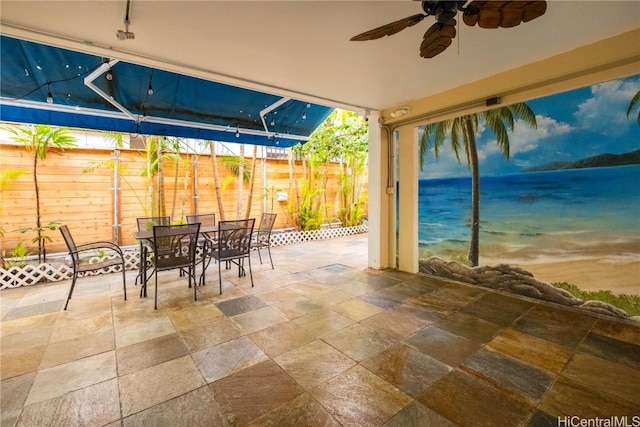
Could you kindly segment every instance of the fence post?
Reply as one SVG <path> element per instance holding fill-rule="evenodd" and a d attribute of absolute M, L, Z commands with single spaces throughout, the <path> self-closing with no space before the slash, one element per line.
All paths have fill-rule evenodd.
<path fill-rule="evenodd" d="M 199 199 L 198 190 L 198 156 L 194 156 L 192 161 L 193 165 L 193 197 L 192 195 L 193 201 L 193 211 L 196 216 L 199 212 L 198 205 L 198 197 Z"/>
<path fill-rule="evenodd" d="M 115 147 L 113 154 L 114 163 L 113 172 L 113 242 L 117 245 L 119 245 L 120 227 L 119 221 L 120 217 L 119 188 L 119 150 Z"/>

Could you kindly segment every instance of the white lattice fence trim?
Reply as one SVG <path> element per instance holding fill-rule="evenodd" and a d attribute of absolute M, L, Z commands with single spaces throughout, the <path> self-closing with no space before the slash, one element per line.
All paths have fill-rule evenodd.
<path fill-rule="evenodd" d="M 323 228 L 319 230 L 299 231 L 273 231 L 271 238 L 271 246 L 280 246 L 310 241 L 327 239 L 346 236 L 355 234 L 359 234 L 368 232 L 368 228 L 365 224 L 353 227 L 329 228 Z"/>
<path fill-rule="evenodd" d="M 22 267 L 17 266 L 13 266 L 8 269 L 4 269 L 0 268 L 0 289 L 13 288 L 17 287 L 34 285 L 42 281 L 55 282 L 73 278 L 73 269 L 71 261 L 68 255 L 54 254 L 47 257 L 50 261 L 49 263 L 41 263 L 36 265 L 28 264 Z M 137 248 L 130 250 L 123 250 L 125 262 L 125 270 L 131 270 L 138 269 L 139 263 L 139 254 Z M 119 266 L 111 266 L 98 271 L 83 273 L 79 276 L 90 276 L 120 272 Z M 93 263 L 97 262 L 101 259 L 98 256 L 88 257 L 88 262 Z M 106 258 L 112 258 L 115 256 L 109 256 Z"/>
<path fill-rule="evenodd" d="M 64 280 L 72 276 L 73 270 L 65 265 L 56 268 L 50 264 L 46 263 L 42 263 L 37 265 L 27 265 L 23 267 L 13 266 L 6 270 L 0 268 L 0 289 L 10 288 L 33 285 L 43 280 L 56 281 Z"/>
<path fill-rule="evenodd" d="M 31 286 L 43 281 L 55 282 L 70 279 L 73 275 L 73 270 L 68 254 L 54 254 L 47 257 L 51 262 L 34 265 L 27 265 L 23 267 L 13 266 L 7 269 L 0 268 L 0 289 L 14 288 L 24 286 Z M 356 227 L 324 228 L 319 230 L 301 231 L 286 231 L 274 230 L 271 237 L 271 246 L 281 246 L 311 241 L 340 237 L 368 232 L 368 226 L 364 224 Z M 139 266 L 139 247 L 137 246 L 122 247 L 126 270 L 137 270 Z M 118 266 L 111 266 L 100 271 L 84 273 L 86 275 L 108 274 L 121 271 Z M 89 262 L 96 262 L 100 259 L 96 256 L 89 259 Z"/>

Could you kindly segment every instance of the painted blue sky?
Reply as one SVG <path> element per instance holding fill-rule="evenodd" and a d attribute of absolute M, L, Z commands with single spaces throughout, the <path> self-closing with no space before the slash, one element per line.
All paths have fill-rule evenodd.
<path fill-rule="evenodd" d="M 500 175 L 518 173 L 530 167 L 543 165 L 553 161 L 574 161 L 593 156 L 608 153 L 620 154 L 640 149 L 640 126 L 637 122 L 638 105 L 628 119 L 626 113 L 630 100 L 640 88 L 640 75 L 607 82 L 546 97 L 527 101 L 536 115 L 538 129 L 532 129 L 516 122 L 514 132 L 510 134 L 510 160 L 507 161 L 497 147 L 493 134 L 480 123 L 477 136 L 481 176 Z M 466 161 L 459 165 L 448 142 L 441 151 L 438 159 L 434 159 L 432 149 L 425 157 L 425 166 L 420 178 L 430 178 L 470 176 Z"/>

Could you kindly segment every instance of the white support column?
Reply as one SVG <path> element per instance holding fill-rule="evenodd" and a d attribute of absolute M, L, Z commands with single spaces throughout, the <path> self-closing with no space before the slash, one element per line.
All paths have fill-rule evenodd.
<path fill-rule="evenodd" d="M 390 203 L 387 193 L 388 171 L 388 153 L 389 143 L 386 131 L 380 127 L 378 122 L 379 112 L 370 112 L 369 119 L 368 196 L 368 267 L 375 269 L 381 269 L 389 267 L 389 239 L 392 234 L 390 227 L 389 216 Z"/>
<path fill-rule="evenodd" d="M 414 273 L 418 272 L 419 265 L 418 258 L 418 187 L 419 183 L 418 152 L 418 129 L 414 126 L 407 126 L 399 128 L 399 146 L 398 150 L 399 166 L 399 208 L 398 269 L 405 272 Z"/>

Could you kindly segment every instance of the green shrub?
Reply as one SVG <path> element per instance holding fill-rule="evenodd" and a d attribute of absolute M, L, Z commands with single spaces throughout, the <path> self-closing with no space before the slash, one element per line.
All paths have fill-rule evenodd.
<path fill-rule="evenodd" d="M 599 300 L 610 304 L 625 311 L 631 316 L 636 316 L 640 315 L 640 296 L 636 295 L 620 294 L 614 294 L 609 290 L 587 291 L 581 290 L 578 286 L 564 282 L 557 282 L 552 285 L 567 291 L 577 298 L 587 301 L 588 300 Z"/>
<path fill-rule="evenodd" d="M 16 246 L 10 254 L 10 258 L 15 258 L 12 260 L 4 260 L 4 268 L 8 269 L 13 266 L 18 266 L 16 267 L 22 268 L 26 266 L 27 262 L 26 258 L 33 254 L 24 244 L 24 240 L 20 240 Z"/>
<path fill-rule="evenodd" d="M 467 266 L 472 266 L 467 254 L 463 253 L 455 252 L 450 255 L 451 262 L 452 261 L 454 261 L 460 264 L 466 265 Z"/>

